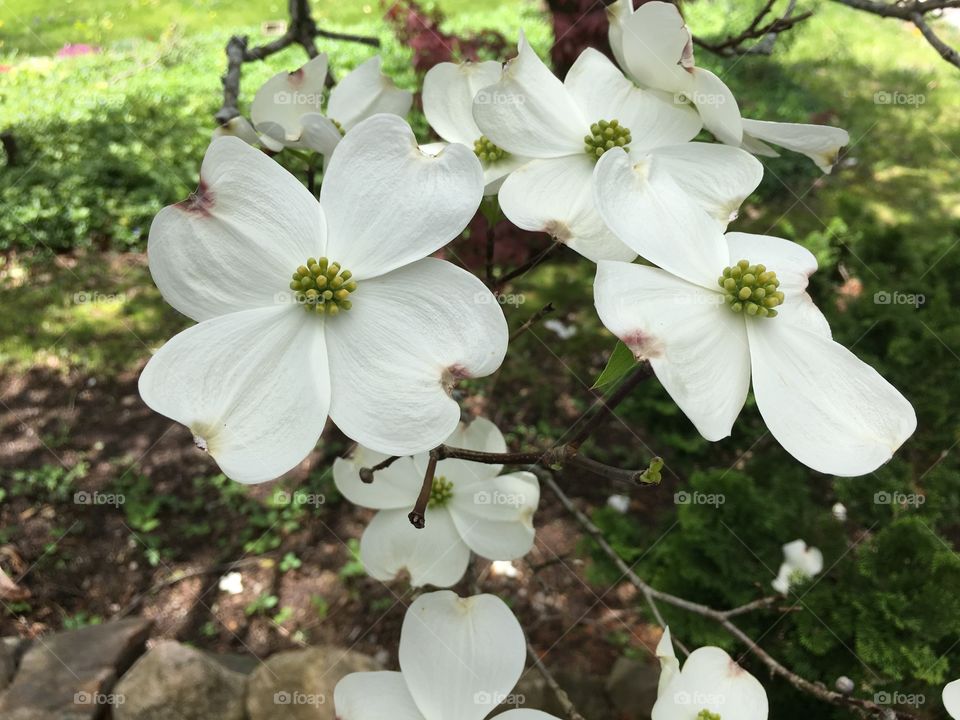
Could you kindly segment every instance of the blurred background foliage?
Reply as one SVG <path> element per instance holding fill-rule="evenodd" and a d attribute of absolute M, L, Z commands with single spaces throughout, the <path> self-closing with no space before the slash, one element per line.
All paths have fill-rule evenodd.
<path fill-rule="evenodd" d="M 822 263 L 811 292 L 832 323 L 834 336 L 901 389 L 917 408 L 919 429 L 891 464 L 864 478 L 821 477 L 797 464 L 768 436 L 751 398 L 731 438 L 713 445 L 703 441 L 654 380 L 643 385 L 619 410 L 624 424 L 594 438 L 585 451 L 607 462 L 641 467 L 656 453 L 667 460 L 662 489 L 639 492 L 628 515 L 603 506 L 609 488 L 591 487 L 581 493 L 596 506 L 593 517 L 625 558 L 658 588 L 724 609 L 770 593 L 784 543 L 799 537 L 824 550 L 825 573 L 773 607 L 737 620 L 769 652 L 805 677 L 832 687 L 839 676 L 851 677 L 864 697 L 884 692 L 923 695 L 922 715 L 939 716 L 939 687 L 960 674 L 960 558 L 960 461 L 960 372 L 960 183 L 960 72 L 938 59 L 915 30 L 819 0 L 811 1 L 814 17 L 778 39 L 773 55 L 720 59 L 700 51 L 697 62 L 723 75 L 748 118 L 838 124 L 850 130 L 851 142 L 832 176 L 823 176 L 805 157 L 789 154 L 765 161 L 765 181 L 743 207 L 736 229 L 790 237 L 810 248 Z M 141 256 L 153 214 L 192 191 L 220 97 L 224 41 L 235 32 L 264 41 L 263 22 L 285 18 L 285 2 L 76 0 L 64 3 L 24 0 L 5 7 L 0 32 L 0 130 L 13 133 L 19 153 L 0 173 L 0 372 L 8 376 L 38 366 L 108 382 L 141 366 L 147 352 L 187 323 L 159 298 Z M 567 332 L 538 329 L 517 340 L 494 388 L 479 381 L 477 389 L 493 396 L 488 409 L 517 444 L 546 446 L 566 429 L 555 419 L 575 415 L 592 401 L 587 391 L 615 344 L 597 321 L 592 305 L 590 267 L 562 252 L 513 284 L 521 304 L 505 309 L 514 328 L 549 301 Z M 520 26 L 544 56 L 554 43 L 550 13 L 534 0 L 443 0 L 423 7 L 444 13 L 443 30 L 455 34 L 496 28 L 512 43 Z M 377 3 L 320 0 L 312 4 L 323 28 L 380 37 L 385 70 L 402 88 L 417 89 L 413 51 L 392 34 Z M 745 26 L 761 2 L 684 2 L 688 23 L 703 37 L 719 37 Z M 798 694 L 752 667 L 770 688 L 777 719 L 851 716 Z M 740 651 L 723 631 L 698 617 L 664 609 L 676 635 L 689 645 L 717 644 Z M 37 469 L 0 468 L 5 486 L 46 497 L 71 478 Z M 295 48 L 244 69 L 242 102 L 272 73 L 302 64 L 301 50 Z M 339 77 L 371 55 L 364 45 L 320 42 Z M 610 584 L 620 576 L 586 540 L 592 582 Z M 723 505 L 675 504 L 672 495 L 681 491 L 724 495 Z M 66 43 L 93 45 L 99 52 L 58 58 Z M 231 513 L 258 518 L 266 511 L 251 509 L 230 494 Z M 533 239 L 501 228 L 505 251 Z M 107 296 L 98 303 L 76 301 L 93 288 Z M 415 108 L 411 122 L 425 140 L 427 125 Z M 469 237 L 453 247 L 469 261 Z M 280 156 L 293 172 L 303 172 L 296 158 Z M 177 513 L 196 522 L 203 508 Z M 845 506 L 845 519 L 833 517 L 835 503 Z"/>

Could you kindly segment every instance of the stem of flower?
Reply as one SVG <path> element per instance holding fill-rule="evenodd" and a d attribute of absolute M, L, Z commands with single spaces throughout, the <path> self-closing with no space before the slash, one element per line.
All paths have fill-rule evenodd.
<path fill-rule="evenodd" d="M 425 517 L 426 509 L 430 499 L 435 474 L 438 460 L 438 455 L 435 451 L 431 451 L 421 490 L 413 509 L 408 515 L 408 519 L 415 528 L 422 529 L 425 527 Z"/>
<path fill-rule="evenodd" d="M 360 469 L 359 474 L 361 481 L 367 484 L 374 482 L 374 473 L 388 467 L 401 457 L 399 456 L 392 456 L 371 467 L 364 467 Z"/>

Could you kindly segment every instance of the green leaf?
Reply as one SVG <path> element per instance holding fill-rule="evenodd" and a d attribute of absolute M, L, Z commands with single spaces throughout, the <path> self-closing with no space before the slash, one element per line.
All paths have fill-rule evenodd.
<path fill-rule="evenodd" d="M 618 341 L 606 366 L 597 379 L 591 389 L 604 389 L 614 385 L 638 363 L 633 354 L 622 341 Z"/>

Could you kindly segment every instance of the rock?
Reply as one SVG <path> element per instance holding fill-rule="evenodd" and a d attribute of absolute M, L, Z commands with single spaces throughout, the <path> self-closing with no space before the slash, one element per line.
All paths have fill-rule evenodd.
<path fill-rule="evenodd" d="M 341 678 L 350 673 L 380 670 L 379 664 L 367 656 L 334 646 L 317 646 L 301 650 L 279 653 L 271 657 L 256 670 L 249 679 L 246 706 L 249 720 L 274 720 L 279 717 L 289 720 L 335 720 L 333 701 L 334 687 Z"/>
<path fill-rule="evenodd" d="M 606 682 L 607 693 L 618 714 L 638 720 L 648 720 L 657 697 L 657 691 L 659 680 L 659 668 L 648 663 L 620 656 L 614 665 Z"/>
<path fill-rule="evenodd" d="M 20 643 L 18 638 L 4 638 L 0 640 L 0 693 L 7 687 L 8 687 L 16 671 L 19 661 L 17 654 Z"/>
<path fill-rule="evenodd" d="M 245 676 L 228 669 L 205 653 L 172 640 L 162 640 L 143 657 L 121 678 L 116 688 L 117 703 L 113 713 L 114 720 L 207 720 L 212 717 L 221 720 L 243 720 Z"/>
<path fill-rule="evenodd" d="M 142 652 L 152 624 L 148 619 L 130 618 L 36 639 L 24 654 L 14 679 L 0 700 L 0 716 L 6 720 L 89 720 L 105 716 L 109 705 L 115 700 L 112 691 L 115 680 Z"/>

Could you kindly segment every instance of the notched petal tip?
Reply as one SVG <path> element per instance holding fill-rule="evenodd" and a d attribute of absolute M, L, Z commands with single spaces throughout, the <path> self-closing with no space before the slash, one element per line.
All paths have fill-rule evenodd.
<path fill-rule="evenodd" d="M 441 376 L 441 384 L 447 394 L 451 395 L 458 382 L 462 380 L 471 378 L 472 374 L 468 369 L 463 366 L 458 364 L 454 364 L 444 370 Z"/>
<path fill-rule="evenodd" d="M 636 360 L 640 361 L 649 359 L 662 357 L 664 353 L 664 348 L 661 340 L 640 330 L 636 330 L 621 337 L 621 341 L 632 351 Z"/>
<path fill-rule="evenodd" d="M 566 244 L 573 238 L 573 233 L 567 224 L 559 220 L 551 220 L 545 224 L 542 231 L 546 233 L 559 242 Z"/>
<path fill-rule="evenodd" d="M 173 205 L 188 213 L 204 216 L 208 216 L 212 213 L 210 211 L 214 203 L 214 195 L 203 178 L 201 177 L 196 191 L 192 193 L 184 200 Z"/>

